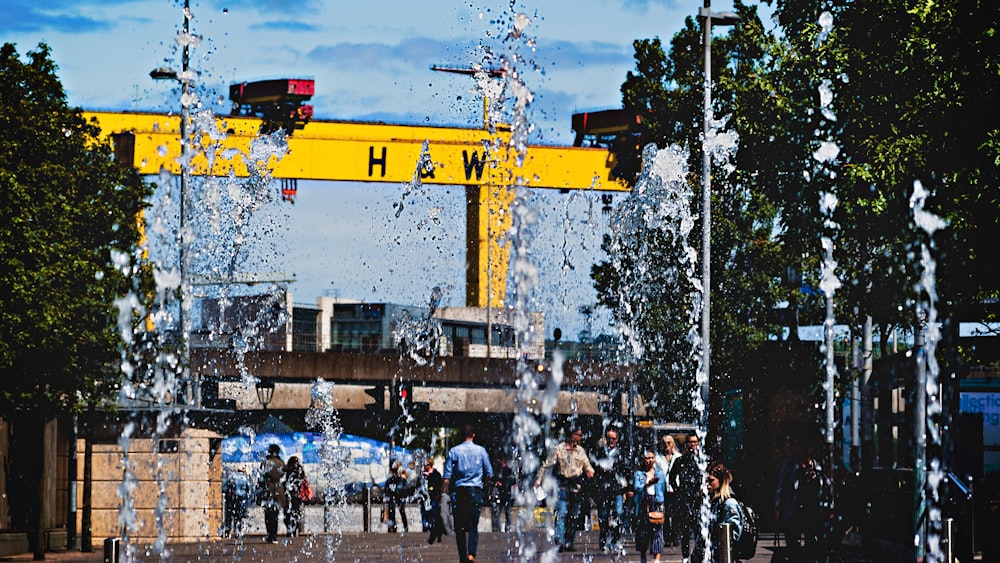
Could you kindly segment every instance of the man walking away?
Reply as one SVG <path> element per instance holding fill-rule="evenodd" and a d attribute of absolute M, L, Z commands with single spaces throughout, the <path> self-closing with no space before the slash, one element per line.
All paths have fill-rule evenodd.
<path fill-rule="evenodd" d="M 483 500 L 483 486 L 493 474 L 488 452 L 483 447 L 473 443 L 476 433 L 473 426 L 467 424 L 464 429 L 465 441 L 449 450 L 445 461 L 442 492 L 450 494 L 456 540 L 460 563 L 475 562 L 478 545 L 478 527 Z"/>
<path fill-rule="evenodd" d="M 510 532 L 512 528 L 511 518 L 512 510 L 512 489 L 515 483 L 513 472 L 505 458 L 500 458 L 499 467 L 495 472 L 490 488 L 490 495 L 492 507 L 492 532 Z M 505 525 L 502 525 L 502 517 L 505 521 Z"/>

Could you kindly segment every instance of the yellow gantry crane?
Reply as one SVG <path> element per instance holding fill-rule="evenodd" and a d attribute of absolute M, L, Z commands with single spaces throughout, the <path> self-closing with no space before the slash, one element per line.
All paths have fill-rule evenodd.
<path fill-rule="evenodd" d="M 510 148 L 511 132 L 502 128 L 493 132 L 483 129 L 311 120 L 297 126 L 288 140 L 288 154 L 263 164 L 275 179 L 400 183 L 418 181 L 424 184 L 467 186 L 466 306 L 474 307 L 502 307 L 505 299 L 510 247 L 504 240 L 513 220 L 509 208 L 514 196 L 514 186 L 568 190 L 625 191 L 630 186 L 614 177 L 615 157 L 608 149 L 538 145 L 528 147 L 522 165 L 517 167 L 514 151 Z M 113 136 L 117 158 L 134 166 L 142 174 L 159 174 L 163 169 L 180 175 L 180 116 L 152 113 L 85 112 L 85 118 L 96 120 L 104 134 Z M 249 175 L 243 156 L 249 154 L 251 141 L 258 137 L 265 123 L 258 117 L 218 116 L 216 126 L 225 139 L 201 142 L 214 150 L 210 160 L 202 151 L 194 154 L 189 171 L 191 175 Z"/>

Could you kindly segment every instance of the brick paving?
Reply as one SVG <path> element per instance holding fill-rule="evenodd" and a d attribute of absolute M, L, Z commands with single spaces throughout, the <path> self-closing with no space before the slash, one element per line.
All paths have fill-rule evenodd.
<path fill-rule="evenodd" d="M 170 545 L 168 555 L 144 551 L 134 554 L 134 561 L 141 562 L 169 561 L 210 563 L 257 562 L 355 561 L 442 562 L 458 560 L 453 536 L 445 536 L 442 542 L 428 546 L 425 533 L 402 534 L 345 532 L 330 534 L 325 533 L 282 539 L 276 544 L 265 543 L 262 536 L 251 536 L 241 539 L 220 539 L 198 543 Z M 639 558 L 630 540 L 626 542 L 626 557 L 618 557 L 602 554 L 597 546 L 598 532 L 580 532 L 576 543 L 577 551 L 570 553 L 547 552 L 527 559 L 534 561 L 570 562 L 638 562 Z M 512 534 L 481 532 L 477 563 L 518 560 L 518 538 Z M 773 546 L 773 535 L 766 534 L 761 538 L 756 555 L 749 563 L 760 563 L 786 561 L 785 548 Z M 74 551 L 57 551 L 46 554 L 46 560 L 62 563 L 96 563 L 104 561 L 102 550 L 89 553 Z M 679 547 L 667 548 L 661 559 L 662 563 L 681 563 Z M 32 560 L 30 553 L 8 557 L 0 557 L 1 562 L 26 562 Z M 832 560 L 848 562 L 865 561 L 847 554 L 840 554 Z M 541 541 L 543 532 L 531 532 Z"/>

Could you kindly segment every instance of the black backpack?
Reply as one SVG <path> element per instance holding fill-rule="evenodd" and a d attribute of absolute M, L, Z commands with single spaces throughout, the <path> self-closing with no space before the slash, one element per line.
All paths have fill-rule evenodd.
<path fill-rule="evenodd" d="M 733 555 L 735 559 L 748 560 L 754 557 L 758 540 L 759 531 L 758 522 L 758 516 L 752 508 L 741 501 L 737 500 L 743 516 L 743 531 L 733 547 Z"/>

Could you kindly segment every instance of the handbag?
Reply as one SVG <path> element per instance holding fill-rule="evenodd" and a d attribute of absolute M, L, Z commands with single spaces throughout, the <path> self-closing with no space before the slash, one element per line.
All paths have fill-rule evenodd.
<path fill-rule="evenodd" d="M 660 511 L 650 511 L 648 514 L 648 520 L 650 524 L 657 525 L 662 525 L 664 522 L 664 513 Z"/>
<path fill-rule="evenodd" d="M 299 498 L 304 501 L 311 501 L 314 497 L 314 491 L 307 477 L 303 476 L 302 482 L 299 491 Z"/>

